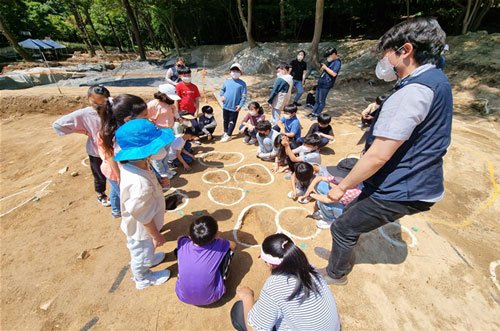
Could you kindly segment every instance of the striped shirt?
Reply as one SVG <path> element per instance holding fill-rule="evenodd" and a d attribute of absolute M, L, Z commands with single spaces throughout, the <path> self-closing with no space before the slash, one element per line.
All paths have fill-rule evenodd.
<path fill-rule="evenodd" d="M 272 275 L 266 281 L 260 293 L 259 299 L 248 314 L 248 322 L 251 327 L 257 330 L 271 330 L 275 326 L 277 330 L 312 330 L 316 331 L 331 330 L 340 330 L 340 322 L 336 305 L 332 292 L 320 276 L 320 281 L 313 277 L 314 282 L 319 288 L 319 293 L 310 293 L 309 297 L 301 304 L 300 299 L 302 296 L 302 291 L 295 297 L 289 301 L 287 299 L 293 291 L 297 280 L 293 276 L 277 275 Z"/>

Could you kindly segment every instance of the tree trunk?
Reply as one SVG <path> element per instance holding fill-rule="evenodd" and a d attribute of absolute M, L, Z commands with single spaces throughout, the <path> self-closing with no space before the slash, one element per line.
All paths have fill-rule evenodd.
<path fill-rule="evenodd" d="M 406 0 L 406 16 L 408 20 L 410 17 L 410 0 Z"/>
<path fill-rule="evenodd" d="M 184 39 L 177 26 L 173 20 L 173 16 L 172 16 L 170 21 L 173 26 L 176 36 L 183 47 L 188 48 L 190 47 L 189 43 L 187 43 L 185 39 Z"/>
<path fill-rule="evenodd" d="M 95 49 L 93 45 L 87 30 L 83 22 L 83 20 L 80 14 L 76 0 L 72 0 L 72 8 L 76 23 L 83 37 L 82 37 L 88 51 L 90 57 L 95 57 Z"/>
<path fill-rule="evenodd" d="M 246 37 L 251 49 L 255 48 L 257 46 L 255 41 L 252 35 L 252 0 L 248 0 L 248 2 L 247 7 L 248 5 L 247 11 L 248 23 L 244 16 L 241 4 L 241 0 L 237 0 L 238 7 L 238 11 L 244 28 L 246 32 Z"/>
<path fill-rule="evenodd" d="M 173 30 L 170 30 L 170 29 L 162 20 L 161 23 L 164 27 L 167 33 L 170 37 L 174 45 L 174 47 L 176 51 L 177 56 L 181 56 L 181 52 L 180 51 L 179 46 L 174 33 L 173 34 Z"/>
<path fill-rule="evenodd" d="M 153 30 L 151 24 L 151 17 L 149 13 L 146 13 L 150 16 L 148 17 L 145 16 L 147 15 L 143 15 L 143 18 L 148 31 L 149 37 L 151 41 L 152 45 L 152 47 L 154 50 L 158 50 L 159 48 L 156 41 Z"/>
<path fill-rule="evenodd" d="M 30 55 L 20 46 L 18 44 L 15 40 L 11 33 L 8 29 L 6 25 L 4 23 L 1 17 L 0 18 L 0 28 L 2 33 L 12 46 L 19 55 L 26 61 L 30 61 L 32 60 Z"/>
<path fill-rule="evenodd" d="M 285 35 L 285 0 L 280 0 L 279 4 L 280 10 L 280 33 L 282 36 Z"/>
<path fill-rule="evenodd" d="M 494 4 L 494 0 L 487 0 L 480 10 L 479 14 L 476 17 L 472 23 L 472 24 L 470 28 L 471 31 L 476 31 L 479 27 L 483 19 L 486 14 L 491 8 Z"/>
<path fill-rule="evenodd" d="M 318 55 L 318 48 L 321 37 L 322 30 L 323 20 L 324 0 L 316 0 L 315 24 L 313 38 L 311 44 L 309 48 L 309 52 L 311 55 L 311 59 L 314 66 L 319 70 L 320 66 Z"/>
<path fill-rule="evenodd" d="M 88 8 L 84 6 L 84 8 L 83 6 L 84 12 L 87 22 L 90 26 L 94 34 L 96 40 L 100 47 L 104 53 L 107 53 L 107 51 L 105 47 L 101 41 L 94 26 L 89 13 Z"/>
<path fill-rule="evenodd" d="M 482 1 L 483 0 L 475 0 L 474 5 L 474 6 L 471 11 L 472 1 L 474 0 L 468 0 L 467 3 L 466 11 L 463 22 L 462 30 L 462 34 L 463 34 L 467 33 L 470 29 L 471 23 L 473 22 L 474 18 L 476 15 L 479 5 Z"/>
<path fill-rule="evenodd" d="M 141 61 L 142 60 L 147 60 L 146 55 L 142 39 L 140 35 L 140 33 L 138 25 L 137 20 L 131 7 L 129 0 L 123 0 L 123 3 L 125 7 L 128 16 L 132 24 L 132 28 L 139 48 L 139 53 Z"/>
<path fill-rule="evenodd" d="M 114 28 L 114 26 L 109 16 L 109 15 L 106 14 L 106 18 L 107 18 L 109 24 L 112 31 L 113 36 L 115 40 L 115 42 L 118 48 L 120 53 L 124 53 L 120 39 L 118 37 Z"/>
<path fill-rule="evenodd" d="M 128 25 L 127 24 L 125 25 L 126 27 L 129 38 L 130 42 L 131 42 L 132 50 L 135 53 L 137 53 L 137 50 L 135 49 L 135 45 L 132 34 Z"/>

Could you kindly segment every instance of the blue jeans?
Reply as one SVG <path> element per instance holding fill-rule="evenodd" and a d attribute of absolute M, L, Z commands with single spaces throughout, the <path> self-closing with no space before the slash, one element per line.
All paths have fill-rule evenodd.
<path fill-rule="evenodd" d="M 245 129 L 244 134 L 245 136 L 249 136 L 255 138 L 257 134 L 257 130 L 255 128 L 254 130 L 250 132 L 248 129 Z M 239 127 L 239 131 L 240 130 L 242 129 L 244 125 L 242 123 Z"/>
<path fill-rule="evenodd" d="M 108 179 L 108 180 L 110 184 L 110 193 L 109 200 L 110 198 L 111 208 L 112 212 L 119 213 L 121 212 L 120 203 L 120 190 L 118 182 L 113 180 Z"/>
<path fill-rule="evenodd" d="M 297 94 L 294 99 L 294 101 L 296 104 L 304 92 L 303 86 L 302 85 L 302 81 L 300 80 L 293 80 L 293 88 L 294 86 L 297 90 Z"/>
<path fill-rule="evenodd" d="M 326 99 L 330 89 L 322 88 L 318 87 L 316 91 L 316 97 L 315 95 L 316 101 L 312 113 L 317 116 L 322 112 L 324 108 L 326 103 Z"/>
<path fill-rule="evenodd" d="M 321 138 L 321 143 L 319 147 L 320 148 L 321 148 L 325 146 L 329 143 L 329 139 L 322 137 Z M 305 137 L 301 137 L 296 140 L 301 146 L 304 142 Z"/>
<path fill-rule="evenodd" d="M 327 204 L 317 201 L 317 205 L 324 219 L 329 221 L 333 221 L 343 213 L 344 208 L 344 204 L 340 202 Z M 330 185 L 326 182 L 322 181 L 317 184 L 316 189 L 317 193 L 322 195 L 326 195 L 330 189 Z"/>

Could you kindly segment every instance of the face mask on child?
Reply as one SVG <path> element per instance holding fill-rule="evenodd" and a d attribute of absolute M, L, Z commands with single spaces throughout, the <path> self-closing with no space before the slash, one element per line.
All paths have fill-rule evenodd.
<path fill-rule="evenodd" d="M 190 83 L 191 81 L 191 77 L 187 76 L 183 77 L 182 76 L 182 81 L 186 83 Z"/>
<path fill-rule="evenodd" d="M 249 111 L 249 114 L 252 116 L 257 116 L 258 114 L 258 112 L 256 111 Z"/>
<path fill-rule="evenodd" d="M 204 114 L 205 117 L 209 119 L 211 119 L 213 116 L 213 114 Z"/>
<path fill-rule="evenodd" d="M 305 147 L 304 144 L 302 147 L 302 151 L 306 153 L 309 153 L 313 151 L 313 149 L 309 147 Z"/>
<path fill-rule="evenodd" d="M 276 74 L 278 78 L 282 77 L 283 74 L 281 72 L 277 72 L 277 74 Z"/>
<path fill-rule="evenodd" d="M 265 138 L 267 136 L 265 132 L 259 132 L 258 134 L 261 138 Z"/>
<path fill-rule="evenodd" d="M 291 115 L 287 114 L 285 114 L 284 117 L 287 121 L 288 120 L 291 118 Z"/>
<path fill-rule="evenodd" d="M 188 127 L 191 126 L 191 122 L 188 120 L 183 120 L 183 125 Z"/>
<path fill-rule="evenodd" d="M 166 149 L 165 148 L 161 148 L 157 153 L 150 156 L 149 158 L 152 160 L 163 160 L 167 155 Z"/>
<path fill-rule="evenodd" d="M 234 79 L 238 79 L 241 75 L 239 72 L 235 71 L 231 71 L 231 73 L 230 73 L 232 78 Z"/>

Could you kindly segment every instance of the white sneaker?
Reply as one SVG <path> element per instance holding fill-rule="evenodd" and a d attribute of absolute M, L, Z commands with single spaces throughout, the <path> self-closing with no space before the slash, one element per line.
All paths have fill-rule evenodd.
<path fill-rule="evenodd" d="M 193 140 L 192 143 L 196 145 L 201 145 L 200 141 L 198 140 Z"/>
<path fill-rule="evenodd" d="M 136 283 L 136 289 L 141 290 L 147 288 L 152 285 L 160 285 L 166 282 L 170 277 L 170 271 L 167 269 L 164 270 L 152 272 L 149 277 L 141 281 L 140 281 L 133 279 Z"/>
<path fill-rule="evenodd" d="M 251 138 L 248 143 L 251 145 L 255 144 L 257 141 L 257 139 L 255 138 Z"/>
<path fill-rule="evenodd" d="M 231 140 L 231 136 L 228 136 L 225 132 L 220 141 L 222 142 L 226 142 L 230 140 Z"/>
<path fill-rule="evenodd" d="M 316 223 L 317 228 L 322 229 L 330 229 L 331 225 L 332 225 L 333 221 L 317 220 Z"/>
<path fill-rule="evenodd" d="M 323 218 L 321 213 L 319 210 L 315 212 L 310 216 L 314 219 L 317 220 L 323 220 Z"/>
<path fill-rule="evenodd" d="M 250 139 L 250 137 L 249 136 L 245 136 L 243 142 L 245 143 L 249 143 Z"/>
<path fill-rule="evenodd" d="M 287 196 L 289 197 L 287 198 L 293 199 L 293 191 L 290 191 Z"/>
<path fill-rule="evenodd" d="M 161 263 L 164 259 L 166 255 L 164 252 L 159 252 L 154 255 L 153 264 L 153 266 L 155 266 Z"/>
<path fill-rule="evenodd" d="M 173 170 L 167 170 L 165 171 L 166 173 L 168 178 L 171 179 L 177 174 L 177 172 Z"/>

